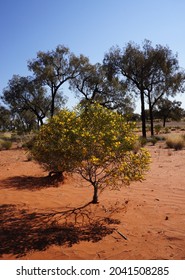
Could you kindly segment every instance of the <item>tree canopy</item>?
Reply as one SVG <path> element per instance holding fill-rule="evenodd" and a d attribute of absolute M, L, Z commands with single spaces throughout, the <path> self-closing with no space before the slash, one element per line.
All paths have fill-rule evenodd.
<path fill-rule="evenodd" d="M 79 75 L 82 66 L 88 62 L 88 58 L 87 58 L 82 55 L 78 57 L 74 55 L 74 54 L 70 52 L 69 48 L 62 45 L 58 45 L 55 50 L 44 52 L 41 51 L 37 53 L 37 58 L 29 61 L 28 64 L 28 69 L 32 71 L 37 81 L 40 81 L 41 84 L 48 87 L 50 91 L 50 97 L 51 101 L 50 108 L 50 114 L 51 118 L 55 113 L 56 109 L 56 100 L 57 96 L 62 96 L 61 88 L 63 84 L 74 78 Z"/>
<path fill-rule="evenodd" d="M 185 115 L 185 111 L 184 110 L 181 106 L 182 103 L 176 100 L 172 101 L 166 98 L 161 98 L 156 104 L 154 112 L 155 117 L 163 120 L 163 127 L 165 127 L 166 123 L 167 120 L 169 119 L 177 121 L 181 120 Z"/>
<path fill-rule="evenodd" d="M 38 124 L 43 124 L 43 119 L 48 116 L 50 101 L 46 94 L 46 92 L 43 86 L 34 79 L 31 77 L 21 77 L 15 74 L 9 82 L 8 85 L 4 90 L 2 100 L 10 107 L 11 111 L 15 114 L 19 114 L 19 116 L 25 115 L 25 112 L 28 111 L 33 115 L 36 117 Z"/>

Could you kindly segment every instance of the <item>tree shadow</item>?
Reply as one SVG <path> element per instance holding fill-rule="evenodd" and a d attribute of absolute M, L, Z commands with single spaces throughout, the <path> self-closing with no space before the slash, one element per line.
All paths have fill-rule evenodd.
<path fill-rule="evenodd" d="M 60 185 L 58 184 L 62 182 L 63 181 L 59 180 L 58 176 L 53 175 L 53 176 L 38 177 L 30 176 L 18 176 L 10 177 L 2 181 L 4 187 L 9 188 L 14 188 L 18 190 L 24 190 L 24 189 L 32 191 L 37 190 L 44 189 L 42 188 L 57 187 Z"/>
<path fill-rule="evenodd" d="M 20 208 L 20 205 L 6 204 L 0 205 L 0 257 L 4 254 L 13 254 L 16 259 L 32 251 L 45 251 L 50 245 L 71 246 L 82 241 L 88 241 L 97 242 L 107 235 L 111 234 L 114 230 L 113 224 L 118 224 L 120 221 L 107 218 L 99 218 L 94 215 L 89 207 L 90 203 L 86 204 L 86 205 L 76 208 L 59 212 L 42 213 L 34 212 L 30 212 L 29 209 L 24 208 Z"/>

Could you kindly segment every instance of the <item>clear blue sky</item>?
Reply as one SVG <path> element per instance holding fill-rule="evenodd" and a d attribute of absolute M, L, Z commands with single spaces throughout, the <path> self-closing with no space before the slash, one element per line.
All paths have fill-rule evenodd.
<path fill-rule="evenodd" d="M 76 54 L 83 54 L 88 57 L 92 63 L 101 62 L 105 54 L 112 46 L 117 45 L 121 47 L 130 41 L 141 44 L 145 38 L 151 40 L 153 45 L 160 44 L 166 46 L 167 44 L 174 54 L 178 52 L 179 63 L 181 67 L 185 68 L 185 0 L 81 0 L 0 0 L 0 10 L 1 14 L 0 19 L 0 36 L 1 40 L 0 49 L 0 94 L 14 74 L 18 74 L 22 76 L 28 75 L 27 64 L 28 60 L 36 57 L 36 53 L 40 50 L 45 51 L 53 49 L 59 44 L 63 44 Z M 185 109 L 185 94 L 176 96 L 176 99 L 182 101 Z M 72 105 L 74 100 L 71 95 L 69 101 Z"/>

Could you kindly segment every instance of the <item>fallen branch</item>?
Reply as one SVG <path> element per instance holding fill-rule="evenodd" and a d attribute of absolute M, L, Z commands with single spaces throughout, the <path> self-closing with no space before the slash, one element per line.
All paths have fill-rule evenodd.
<path fill-rule="evenodd" d="M 126 236 L 120 232 L 121 231 L 116 230 L 119 235 L 126 240 L 128 240 Z"/>

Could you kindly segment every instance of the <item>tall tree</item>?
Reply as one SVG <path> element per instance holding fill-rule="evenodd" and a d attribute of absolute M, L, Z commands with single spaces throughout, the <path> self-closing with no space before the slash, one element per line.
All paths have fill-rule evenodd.
<path fill-rule="evenodd" d="M 44 52 L 41 51 L 37 53 L 37 58 L 29 61 L 28 66 L 29 70 L 33 71 L 35 78 L 39 81 L 45 86 L 49 87 L 51 100 L 50 111 L 51 118 L 56 112 L 56 100 L 57 96 L 61 96 L 62 94 L 61 89 L 62 85 L 70 80 L 75 78 L 79 73 L 82 64 L 84 64 L 89 60 L 81 54 L 80 57 L 76 57 L 68 48 L 62 45 L 58 45 L 55 50 Z"/>
<path fill-rule="evenodd" d="M 105 55 L 104 62 L 108 70 L 109 80 L 116 76 L 120 79 L 120 78 L 125 80 L 130 88 L 140 97 L 141 103 L 142 132 L 144 138 L 146 135 L 146 122 L 145 109 L 146 97 L 148 102 L 151 122 L 151 133 L 153 136 L 153 108 L 155 104 L 164 94 L 173 95 L 178 91 L 182 91 L 182 85 L 184 81 L 184 74 L 179 68 L 177 57 L 172 55 L 172 53 L 168 47 L 163 47 L 159 45 L 153 48 L 150 41 L 145 40 L 142 47 L 134 43 L 128 43 L 124 49 L 122 50 L 118 47 L 113 48 Z"/>
<path fill-rule="evenodd" d="M 49 109 L 50 105 L 50 99 L 47 97 L 46 92 L 43 86 L 31 77 L 21 77 L 17 75 L 14 75 L 10 81 L 9 80 L 8 86 L 4 89 L 2 99 L 10 108 L 13 113 L 21 114 L 26 111 L 29 111 L 36 116 L 38 123 L 38 124 L 42 125 L 43 123 L 43 119 L 48 116 Z"/>
<path fill-rule="evenodd" d="M 148 85 L 146 85 L 145 95 L 146 95 L 148 101 L 151 129 L 151 135 L 154 136 L 153 115 L 154 107 L 164 96 L 168 97 L 169 96 L 175 96 L 179 92 L 184 92 L 184 86 L 185 76 L 184 72 L 180 69 L 177 57 L 177 55 L 173 55 L 171 50 L 167 47 L 164 47 L 158 44 L 154 49 L 151 45 L 151 42 L 147 41 L 144 46 L 144 51 L 146 54 L 146 58 L 150 64 L 151 72 L 151 76 Z"/>
<path fill-rule="evenodd" d="M 165 127 L 167 119 L 171 119 L 177 121 L 181 120 L 182 117 L 185 116 L 185 112 L 183 108 L 181 107 L 182 103 L 182 102 L 174 100 L 175 101 L 172 101 L 166 98 L 161 98 L 156 104 L 154 113 L 156 117 L 162 119 L 163 121 L 163 127 Z"/>

